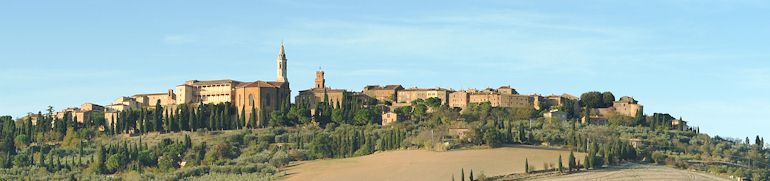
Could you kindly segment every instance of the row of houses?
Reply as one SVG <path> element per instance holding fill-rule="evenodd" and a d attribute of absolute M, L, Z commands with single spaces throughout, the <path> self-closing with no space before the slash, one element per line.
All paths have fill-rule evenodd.
<path fill-rule="evenodd" d="M 359 92 L 327 87 L 324 71 L 318 70 L 316 74 L 314 87 L 306 90 L 301 90 L 295 98 L 295 103 L 309 106 L 312 110 L 319 102 L 326 101 L 334 107 L 344 104 L 344 101 L 354 101 L 376 103 L 387 108 L 382 114 L 382 123 L 386 125 L 398 121 L 401 116 L 391 111 L 396 108 L 410 105 L 414 100 L 435 98 L 439 100 L 441 104 L 464 111 L 471 105 L 488 102 L 492 107 L 509 108 L 520 108 L 540 110 L 548 108 L 543 116 L 549 119 L 568 120 L 567 112 L 577 113 L 581 111 L 578 102 L 578 97 L 568 94 L 544 96 L 533 94 L 521 94 L 515 89 L 509 86 L 503 86 L 496 88 L 457 90 L 442 88 L 405 88 L 400 85 L 367 85 Z M 248 120 L 252 110 L 257 110 L 267 114 L 278 109 L 283 104 L 290 100 L 291 91 L 287 77 L 287 60 L 283 44 L 280 45 L 277 61 L 277 76 L 275 81 L 258 81 L 248 82 L 232 80 L 190 80 L 161 93 L 137 94 L 130 96 L 121 96 L 105 106 L 90 103 L 86 103 L 77 108 L 69 108 L 56 113 L 57 118 L 62 119 L 68 114 L 78 122 L 82 122 L 95 112 L 103 112 L 106 121 L 110 124 L 120 111 L 144 108 L 153 108 L 158 105 L 170 110 L 179 105 L 185 105 L 231 103 L 244 113 Z M 643 107 L 631 97 L 623 97 L 611 107 L 607 108 L 592 109 L 589 117 L 583 118 L 583 122 L 595 122 L 605 120 L 609 114 L 619 114 L 632 117 L 643 111 Z M 574 110 L 563 110 L 570 108 Z"/>
<path fill-rule="evenodd" d="M 400 85 L 370 85 L 366 86 L 359 92 L 342 89 L 335 89 L 326 86 L 325 72 L 320 70 L 316 72 L 314 88 L 305 90 L 301 90 L 295 98 L 295 104 L 302 104 L 310 107 L 312 112 L 318 103 L 326 101 L 331 105 L 335 107 L 344 104 L 344 101 L 356 101 L 374 103 L 374 102 L 386 108 L 381 117 L 384 126 L 393 122 L 397 122 L 400 116 L 390 110 L 405 106 L 409 106 L 412 102 L 420 99 L 424 100 L 432 98 L 438 99 L 441 104 L 455 109 L 466 110 L 469 105 L 489 102 L 492 107 L 515 108 L 526 108 L 539 110 L 548 107 L 565 107 L 565 104 L 573 104 L 572 108 L 578 108 L 578 98 L 569 94 L 545 96 L 535 94 L 531 95 L 523 95 L 518 93 L 515 89 L 508 86 L 503 86 L 496 89 L 489 88 L 481 90 L 472 89 L 464 90 L 457 90 L 441 88 L 405 88 Z M 549 114 L 557 115 L 556 118 L 566 119 L 566 113 L 562 110 L 555 110 Z"/>
<path fill-rule="evenodd" d="M 290 97 L 291 91 L 287 77 L 287 60 L 283 43 L 282 43 L 278 52 L 277 65 L 277 76 L 275 81 L 257 81 L 215 80 L 190 80 L 178 85 L 173 88 L 161 93 L 137 94 L 130 96 L 121 96 L 105 106 L 89 103 L 85 103 L 79 107 L 67 108 L 61 111 L 55 113 L 55 117 L 61 120 L 68 116 L 81 123 L 88 119 L 92 115 L 100 115 L 92 113 L 102 113 L 109 126 L 121 111 L 134 110 L 144 108 L 153 108 L 159 105 L 166 109 L 172 110 L 179 105 L 192 104 L 190 105 L 209 104 L 230 103 L 246 112 L 238 114 L 244 114 L 248 120 L 252 110 L 257 110 L 267 114 L 276 110 L 287 101 L 290 101 Z M 33 124 L 36 124 L 37 116 L 30 115 L 26 116 L 33 120 Z M 258 116 L 257 121 L 263 121 Z"/>

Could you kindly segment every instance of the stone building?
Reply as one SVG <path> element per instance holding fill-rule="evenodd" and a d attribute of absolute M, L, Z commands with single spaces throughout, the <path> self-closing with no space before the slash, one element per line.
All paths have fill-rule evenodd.
<path fill-rule="evenodd" d="M 44 116 L 45 115 L 41 115 L 34 113 L 29 112 L 26 116 L 20 117 L 22 118 L 17 119 L 17 123 L 19 121 L 23 121 L 30 120 L 33 126 L 36 126 L 39 119 L 43 118 Z"/>
<path fill-rule="evenodd" d="M 552 107 L 553 110 L 555 106 L 557 108 L 560 110 L 565 111 L 572 111 L 573 113 L 577 113 L 581 111 L 581 109 L 579 103 L 579 98 L 576 97 L 568 94 L 564 94 L 560 95 L 555 95 L 545 96 L 543 100 L 541 103 L 551 107 Z M 567 110 L 567 106 L 569 105 L 572 109 L 573 110 Z"/>
<path fill-rule="evenodd" d="M 193 103 L 216 104 L 220 103 L 231 102 L 233 98 L 233 92 L 238 85 L 243 84 L 243 82 L 227 79 L 225 80 L 210 80 L 206 81 L 192 80 L 186 81 L 184 84 L 176 86 L 176 91 L 178 95 L 176 99 L 176 104 L 189 104 Z"/>
<path fill-rule="evenodd" d="M 671 121 L 672 125 L 672 129 L 677 130 L 683 131 L 688 130 L 690 129 L 688 125 L 687 126 L 687 122 L 680 118 L 681 119 L 674 119 Z"/>
<path fill-rule="evenodd" d="M 399 116 L 397 113 L 388 111 L 389 112 L 384 112 L 381 117 L 382 119 L 381 123 L 383 127 L 397 122 L 399 121 Z"/>
<path fill-rule="evenodd" d="M 633 99 L 633 98 L 628 96 L 624 96 L 618 101 L 613 102 L 613 106 L 606 108 L 591 108 L 591 115 L 597 117 L 597 118 L 608 119 L 610 115 L 620 115 L 630 117 L 636 117 L 638 113 L 643 114 L 643 106 L 637 103 L 639 102 Z"/>
<path fill-rule="evenodd" d="M 632 97 L 626 96 L 622 96 L 619 101 L 615 101 L 613 104 L 612 108 L 618 113 L 627 116 L 631 117 L 635 117 L 638 113 L 642 113 L 643 115 L 643 106 L 637 103 L 639 102 Z"/>
<path fill-rule="evenodd" d="M 113 125 L 118 118 L 120 112 L 116 111 L 108 111 L 104 112 L 104 117 L 106 124 L 109 128 L 114 128 Z"/>
<path fill-rule="evenodd" d="M 408 89 L 404 89 L 397 92 L 397 103 L 402 104 L 409 104 L 413 101 L 420 99 L 437 98 L 441 100 L 441 104 L 448 104 L 449 95 L 451 91 L 446 89 L 440 88 L 431 88 L 427 89 L 417 88 L 410 88 Z"/>
<path fill-rule="evenodd" d="M 454 92 L 450 93 L 449 98 L 449 107 L 456 108 L 466 108 L 469 102 L 469 93 L 465 91 L 456 91 L 458 92 Z"/>
<path fill-rule="evenodd" d="M 106 106 L 106 109 L 110 111 L 122 111 L 132 109 L 137 109 L 141 108 L 141 105 L 134 98 L 128 97 L 119 97 L 111 104 Z"/>
<path fill-rule="evenodd" d="M 66 108 L 59 112 L 56 112 L 55 114 L 55 118 L 59 120 L 61 120 L 66 119 L 64 118 L 68 115 L 72 116 L 73 114 L 74 116 L 74 112 L 79 111 L 80 111 L 80 108 L 76 107 L 72 107 L 70 108 Z"/>
<path fill-rule="evenodd" d="M 238 110 L 244 110 L 241 114 L 245 114 L 246 119 L 249 120 L 252 114 L 252 110 L 257 111 L 256 115 L 258 123 L 263 122 L 262 118 L 267 118 L 267 115 L 274 111 L 279 110 L 281 105 L 285 104 L 284 101 L 289 101 L 288 97 L 290 93 L 289 85 L 288 82 L 274 82 L 256 81 L 249 83 L 245 83 L 237 87 L 234 93 L 236 98 L 235 98 L 233 103 Z"/>
<path fill-rule="evenodd" d="M 371 97 L 363 92 L 348 92 L 348 93 L 350 100 L 355 101 L 357 101 L 359 104 L 367 106 L 368 105 L 373 105 L 378 103 L 380 101 L 376 99 L 372 97 Z"/>
<path fill-rule="evenodd" d="M 174 105 L 176 102 L 176 96 L 171 88 L 166 93 L 162 93 L 142 94 L 137 94 L 130 97 L 134 99 L 143 107 L 154 107 L 157 103 L 159 100 L 161 106 Z"/>
<path fill-rule="evenodd" d="M 374 85 L 369 85 L 364 87 L 363 92 L 366 95 L 377 100 L 382 103 L 388 102 L 392 103 L 399 99 L 397 99 L 398 93 L 399 91 L 405 89 L 400 85 L 388 85 L 384 86 Z"/>
<path fill-rule="evenodd" d="M 244 83 L 240 83 L 234 90 L 232 101 L 235 107 L 239 110 L 239 114 L 245 115 L 247 121 L 251 118 L 252 110 L 256 111 L 258 126 L 263 124 L 263 118 L 267 118 L 270 113 L 274 111 L 279 110 L 282 105 L 286 105 L 290 99 L 291 89 L 287 77 L 287 60 L 283 43 L 282 42 L 277 59 L 277 74 L 276 81 L 257 81 Z"/>
<path fill-rule="evenodd" d="M 325 75 L 324 71 L 320 70 L 316 72 L 316 78 L 314 87 L 310 89 L 299 91 L 299 94 L 296 96 L 295 101 L 296 104 L 300 104 L 308 106 L 312 110 L 314 110 L 318 103 L 321 102 L 327 101 L 330 105 L 335 107 L 339 105 L 342 105 L 342 101 L 346 99 L 350 94 L 347 90 L 341 89 L 333 89 L 326 87 L 325 82 Z"/>
<path fill-rule="evenodd" d="M 101 112 L 105 110 L 105 106 L 104 108 L 103 106 L 91 103 L 85 103 L 80 105 L 80 110 L 85 111 L 97 111 Z"/>
<path fill-rule="evenodd" d="M 517 91 L 508 86 L 504 86 L 497 89 L 488 88 L 480 91 L 472 89 L 465 91 L 452 92 L 449 97 L 450 98 L 449 103 L 450 107 L 464 109 L 470 104 L 477 104 L 486 102 L 490 103 L 492 107 L 522 108 L 531 108 L 536 106 L 534 97 L 527 95 L 519 95 Z"/>
<path fill-rule="evenodd" d="M 543 117 L 547 119 L 558 120 L 562 121 L 563 120 L 567 120 L 568 118 L 567 112 L 556 109 L 552 110 L 551 110 L 543 114 Z"/>

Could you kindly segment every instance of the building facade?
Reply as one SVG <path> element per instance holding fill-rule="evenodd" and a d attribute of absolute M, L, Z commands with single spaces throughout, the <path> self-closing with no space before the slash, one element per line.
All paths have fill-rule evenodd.
<path fill-rule="evenodd" d="M 488 88 L 483 90 L 478 90 L 472 89 L 464 91 L 460 91 L 451 93 L 449 103 L 450 107 L 464 109 L 470 104 L 478 104 L 486 102 L 489 102 L 492 107 L 517 108 L 537 108 L 534 96 L 525 95 L 521 95 L 514 89 L 509 86 L 502 86 L 501 88 L 495 89 Z"/>
<path fill-rule="evenodd" d="M 441 104 L 448 104 L 449 95 L 451 91 L 446 89 L 440 88 L 420 89 L 422 88 L 411 88 L 407 89 L 397 91 L 397 103 L 402 104 L 409 104 L 414 101 L 420 99 L 437 98 L 441 100 Z"/>
<path fill-rule="evenodd" d="M 165 106 L 172 105 L 176 104 L 176 95 L 172 89 L 170 89 L 165 93 L 142 94 L 137 94 L 131 97 L 143 107 L 154 107 L 159 101 L 161 106 Z"/>
<path fill-rule="evenodd" d="M 388 85 L 384 86 L 374 85 L 369 85 L 364 87 L 363 92 L 366 95 L 377 100 L 382 103 L 388 102 L 392 103 L 397 101 L 398 93 L 400 91 L 404 89 L 401 85 Z"/>
<path fill-rule="evenodd" d="M 246 83 L 242 83 L 235 88 L 234 91 L 232 101 L 239 113 L 245 116 L 247 123 L 251 118 L 255 114 L 258 125 L 263 125 L 266 120 L 273 111 L 280 110 L 281 106 L 288 105 L 290 98 L 291 91 L 287 76 L 287 59 L 285 53 L 284 44 L 282 43 L 279 50 L 277 61 L 278 64 L 276 81 L 257 81 Z"/>
<path fill-rule="evenodd" d="M 236 87 L 242 84 L 243 82 L 228 79 L 226 80 L 210 80 L 206 81 L 192 80 L 186 81 L 184 84 L 176 86 L 177 97 L 176 98 L 176 104 L 189 104 L 193 103 L 216 104 L 228 102 L 231 102 L 233 98 L 233 93 Z"/>
<path fill-rule="evenodd" d="M 295 98 L 295 103 L 307 106 L 312 110 L 316 109 L 317 104 L 321 102 L 327 101 L 331 106 L 336 107 L 343 104 L 342 103 L 350 94 L 349 92 L 343 89 L 333 89 L 326 87 L 325 82 L 325 72 L 321 70 L 316 72 L 316 78 L 314 87 L 310 89 L 299 91 L 299 94 Z"/>
<path fill-rule="evenodd" d="M 386 126 L 397 122 L 399 121 L 399 116 L 397 113 L 393 112 L 384 112 L 381 117 L 381 124 L 382 126 Z"/>
<path fill-rule="evenodd" d="M 643 106 L 639 104 L 638 103 L 633 97 L 626 96 L 622 97 L 621 97 L 619 101 L 614 102 L 612 107 L 614 111 L 620 114 L 631 117 L 634 117 L 640 113 L 643 114 Z"/>

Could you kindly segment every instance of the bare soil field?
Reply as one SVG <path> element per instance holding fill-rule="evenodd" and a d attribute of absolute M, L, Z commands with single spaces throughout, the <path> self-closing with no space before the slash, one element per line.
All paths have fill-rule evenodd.
<path fill-rule="evenodd" d="M 537 169 L 542 169 L 545 162 L 558 166 L 558 156 L 562 156 L 564 166 L 566 167 L 569 151 L 563 150 L 524 146 L 515 146 L 494 149 L 467 150 L 440 152 L 435 152 L 423 150 L 407 150 L 383 152 L 361 157 L 342 159 L 319 160 L 294 163 L 285 170 L 285 180 L 326 180 L 351 181 L 366 180 L 370 181 L 381 180 L 434 180 L 449 181 L 454 174 L 455 180 L 460 180 L 460 172 L 461 168 L 465 170 L 467 178 L 472 168 L 475 177 L 482 173 L 487 176 L 502 175 L 513 173 L 524 173 L 525 158 L 529 160 L 529 164 Z M 575 153 L 576 158 L 581 161 L 585 154 L 581 153 Z"/>

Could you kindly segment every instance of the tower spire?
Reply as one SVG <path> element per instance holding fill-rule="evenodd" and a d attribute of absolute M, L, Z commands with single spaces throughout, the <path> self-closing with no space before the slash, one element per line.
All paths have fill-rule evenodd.
<path fill-rule="evenodd" d="M 276 81 L 279 82 L 288 82 L 287 77 L 287 69 L 286 64 L 287 66 L 287 61 L 284 48 L 284 43 L 285 42 L 281 41 L 281 45 L 279 51 L 277 59 L 277 77 Z"/>

